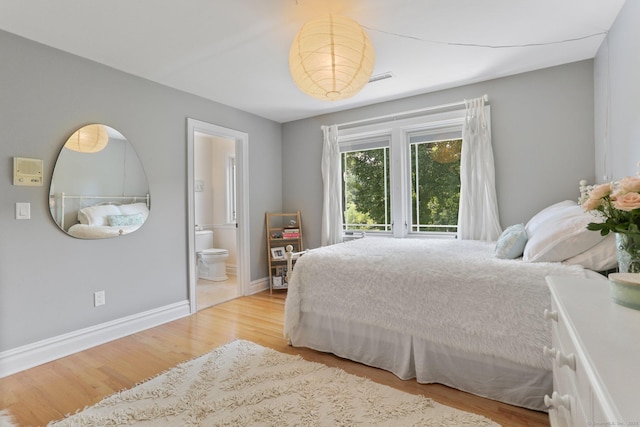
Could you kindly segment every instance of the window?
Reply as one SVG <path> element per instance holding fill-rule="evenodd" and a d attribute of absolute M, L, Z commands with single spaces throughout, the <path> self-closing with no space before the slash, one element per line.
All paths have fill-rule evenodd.
<path fill-rule="evenodd" d="M 226 219 L 228 224 L 236 224 L 236 171 L 235 156 L 227 156 L 226 163 Z"/>
<path fill-rule="evenodd" d="M 391 231 L 391 201 L 390 197 L 389 150 L 388 139 L 374 139 L 361 143 L 344 146 L 345 151 L 341 152 L 342 171 L 343 216 L 344 230 Z"/>
<path fill-rule="evenodd" d="M 426 132 L 417 132 L 408 134 L 410 157 L 411 191 L 411 232 L 444 232 L 449 233 L 457 231 L 458 216 L 460 193 L 460 159 L 462 143 L 461 132 L 444 132 L 440 130 Z"/>
<path fill-rule="evenodd" d="M 439 234 L 454 236 L 457 230 L 460 189 L 460 161 L 464 110 L 346 129 L 339 131 L 339 141 L 342 160 L 344 231 L 359 230 L 402 237 Z"/>

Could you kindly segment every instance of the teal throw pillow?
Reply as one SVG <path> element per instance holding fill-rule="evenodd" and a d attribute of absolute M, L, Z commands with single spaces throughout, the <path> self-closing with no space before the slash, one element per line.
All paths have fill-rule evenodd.
<path fill-rule="evenodd" d="M 528 239 L 524 224 L 515 224 L 504 230 L 497 242 L 495 248 L 495 256 L 500 259 L 514 259 L 523 255 L 524 249 Z"/>
<path fill-rule="evenodd" d="M 107 215 L 108 222 L 110 226 L 122 226 L 141 225 L 143 222 L 143 215 L 139 213 L 135 214 L 123 215 Z"/>

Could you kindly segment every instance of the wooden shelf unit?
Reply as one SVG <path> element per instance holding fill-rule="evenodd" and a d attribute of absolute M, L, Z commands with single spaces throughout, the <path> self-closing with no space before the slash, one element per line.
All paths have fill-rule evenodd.
<path fill-rule="evenodd" d="M 301 252 L 303 249 L 301 216 L 299 211 L 290 213 L 266 213 L 267 253 L 270 291 L 282 289 L 287 289 L 286 275 L 287 261 L 284 255 L 287 245 L 293 246 L 293 252 Z M 282 258 L 278 257 L 281 253 Z"/>

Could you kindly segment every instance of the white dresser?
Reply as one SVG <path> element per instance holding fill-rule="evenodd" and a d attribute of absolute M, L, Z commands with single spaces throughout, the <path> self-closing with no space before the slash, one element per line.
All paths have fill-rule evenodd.
<path fill-rule="evenodd" d="M 581 279 L 569 277 L 550 277 L 546 279 L 551 293 L 552 307 L 543 314 L 552 324 L 552 348 L 544 348 L 545 354 L 554 359 L 553 366 L 554 391 L 552 396 L 545 396 L 545 402 L 549 407 L 549 418 L 552 426 L 640 426 L 640 311 L 620 306 L 612 301 L 609 294 L 609 283 L 607 279 Z"/>

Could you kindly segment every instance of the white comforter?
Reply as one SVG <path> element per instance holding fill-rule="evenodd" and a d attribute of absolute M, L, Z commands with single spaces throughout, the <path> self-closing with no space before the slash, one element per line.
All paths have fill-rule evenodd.
<path fill-rule="evenodd" d="M 490 242 L 435 239 L 392 239 L 368 237 L 311 251 L 300 258 L 293 271 L 285 307 L 285 335 L 289 335 L 297 327 L 301 311 L 325 314 L 338 319 L 344 319 L 408 334 L 464 351 L 497 357 L 538 368 L 550 369 L 550 363 L 542 354 L 543 345 L 551 346 L 550 325 L 542 319 L 543 310 L 550 307 L 550 298 L 545 279 L 546 275 L 598 276 L 593 272 L 582 268 L 555 263 L 526 263 L 520 260 L 501 260 L 493 257 L 494 243 Z"/>
<path fill-rule="evenodd" d="M 140 225 L 116 226 L 103 226 L 79 224 L 75 224 L 69 228 L 68 233 L 74 237 L 92 239 L 115 237 L 130 233 L 140 228 Z"/>

